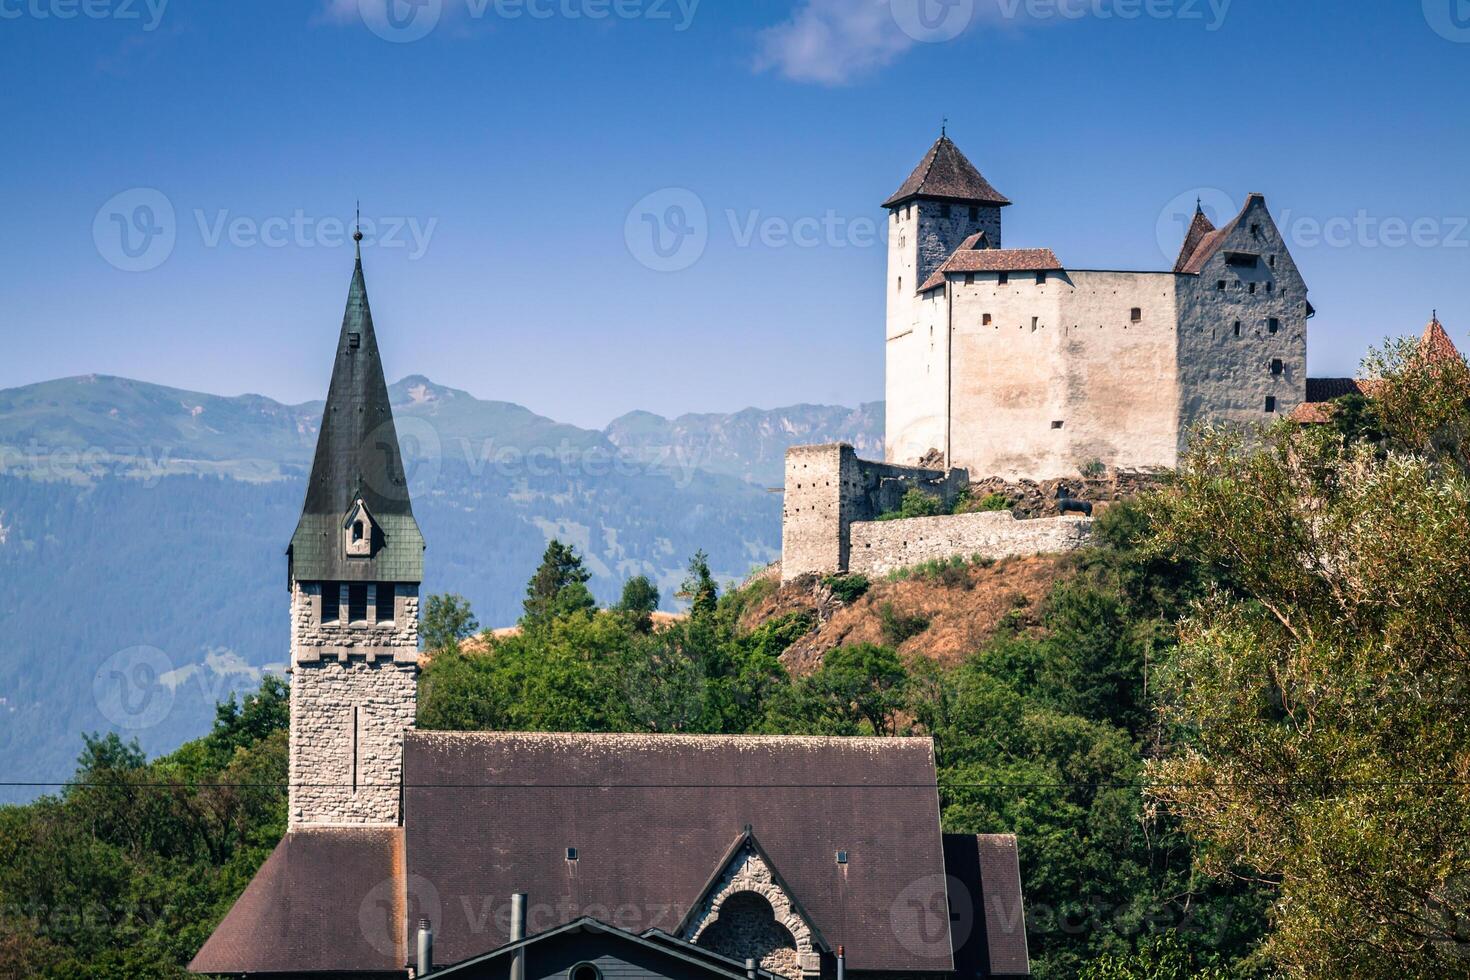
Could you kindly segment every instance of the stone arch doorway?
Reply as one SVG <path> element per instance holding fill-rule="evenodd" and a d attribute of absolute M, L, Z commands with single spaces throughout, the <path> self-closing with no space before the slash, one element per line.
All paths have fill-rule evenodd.
<path fill-rule="evenodd" d="M 801 973 L 796 941 L 791 932 L 777 920 L 773 906 L 764 896 L 752 891 L 742 891 L 730 895 L 723 900 L 716 911 L 717 918 L 704 929 L 696 940 L 697 945 L 741 962 L 749 958 L 755 959 L 762 968 L 793 980 L 800 978 Z"/>

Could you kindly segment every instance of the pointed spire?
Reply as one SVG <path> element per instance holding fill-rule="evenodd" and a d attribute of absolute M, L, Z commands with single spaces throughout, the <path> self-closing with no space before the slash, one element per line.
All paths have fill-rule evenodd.
<path fill-rule="evenodd" d="M 942 134 L 901 187 L 882 207 L 892 209 L 916 198 L 928 198 L 1005 207 L 1011 203 L 992 186 L 947 136 L 947 119 Z"/>
<path fill-rule="evenodd" d="M 1174 268 L 1175 273 L 1183 272 L 1205 237 L 1216 230 L 1213 224 L 1203 210 L 1201 200 L 1197 199 L 1197 209 L 1187 233 Z"/>
<path fill-rule="evenodd" d="M 1437 310 L 1435 310 L 1429 323 L 1426 327 L 1420 342 L 1420 348 L 1430 362 L 1462 357 L 1460 353 L 1437 317 Z"/>

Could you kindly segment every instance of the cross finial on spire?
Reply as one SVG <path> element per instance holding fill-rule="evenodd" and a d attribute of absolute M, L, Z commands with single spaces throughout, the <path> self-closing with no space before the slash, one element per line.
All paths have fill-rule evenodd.
<path fill-rule="evenodd" d="M 1202 204 L 1202 197 L 1197 197 L 1197 213 L 1201 214 L 1203 213 Z"/>
<path fill-rule="evenodd" d="M 354 241 L 359 243 L 363 240 L 363 235 L 361 231 L 360 210 L 360 199 L 356 205 L 356 218 L 354 236 L 353 234 Z"/>
<path fill-rule="evenodd" d="M 943 138 L 947 137 L 947 116 L 942 118 L 941 137 Z"/>

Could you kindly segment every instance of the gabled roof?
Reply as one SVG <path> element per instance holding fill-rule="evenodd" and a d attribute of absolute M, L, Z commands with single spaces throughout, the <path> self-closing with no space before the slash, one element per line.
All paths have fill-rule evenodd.
<path fill-rule="evenodd" d="M 407 481 L 366 290 L 361 255 L 359 249 L 350 286 L 302 516 L 290 545 L 291 575 L 299 580 L 421 581 L 423 541 L 412 512 Z M 344 559 L 336 533 L 345 515 L 360 496 L 385 536 L 385 547 L 371 559 Z"/>
<path fill-rule="evenodd" d="M 1028 271 L 1049 271 L 1060 270 L 1064 267 L 1049 248 L 1019 249 L 961 249 L 956 250 L 919 288 L 920 293 L 943 285 L 948 274 L 971 272 Z"/>
<path fill-rule="evenodd" d="M 1265 206 L 1264 196 L 1253 192 L 1248 197 L 1241 211 L 1231 221 L 1221 228 L 1203 233 L 1188 260 L 1176 264 L 1175 272 L 1198 275 L 1244 219 L 1247 213 L 1256 205 Z M 1195 230 L 1192 225 L 1191 234 Z"/>
<path fill-rule="evenodd" d="M 303 829 L 286 834 L 188 967 L 194 973 L 258 974 L 353 973 L 402 975 L 407 958 L 405 914 L 406 897 L 401 828 L 362 828 Z"/>
<path fill-rule="evenodd" d="M 679 935 L 685 935 L 701 911 L 711 892 L 744 850 L 749 849 L 765 866 L 770 872 L 773 883 L 783 892 L 795 913 L 811 930 L 813 945 L 819 950 L 831 952 L 831 949 L 803 907 L 799 897 L 787 883 L 774 862 L 756 838 L 752 828 L 747 827 L 735 840 L 729 849 L 716 865 L 699 894 L 673 932 Z"/>
<path fill-rule="evenodd" d="M 1176 273 L 1183 272 L 1205 236 L 1217 229 L 1204 212 L 1201 205 L 1197 203 L 1197 209 L 1174 267 Z"/>
<path fill-rule="evenodd" d="M 884 208 L 895 208 L 914 198 L 926 198 L 1002 206 L 1012 203 L 990 184 L 947 136 L 941 136 L 902 185 L 884 204 Z"/>
<path fill-rule="evenodd" d="M 604 936 L 613 941 L 631 944 L 663 956 L 671 957 L 708 971 L 712 976 L 732 980 L 748 980 L 744 966 L 663 933 L 638 935 L 603 922 L 591 916 L 582 916 L 555 928 L 540 932 L 473 958 L 436 969 L 424 975 L 425 980 L 436 980 L 441 977 L 453 977 L 530 947 L 554 941 L 571 933 L 586 932 Z M 764 980 L 780 980 L 768 971 L 758 970 L 757 975 Z"/>
<path fill-rule="evenodd" d="M 409 731 L 404 742 L 404 819 L 408 869 L 441 896 L 475 896 L 473 920 L 446 898 L 443 922 L 434 922 L 437 956 L 450 963 L 487 952 L 506 941 L 495 903 L 524 891 L 546 906 L 545 927 L 600 909 L 637 909 L 640 922 L 618 921 L 621 927 L 672 931 L 707 889 L 710 876 L 748 825 L 811 924 L 828 942 L 845 944 L 850 970 L 948 972 L 953 961 L 946 918 L 894 917 L 894 908 L 911 900 L 926 909 L 945 907 L 945 877 L 933 749 L 930 739 L 435 732 Z M 837 865 L 836 851 L 849 851 L 849 863 Z M 567 861 L 566 848 L 577 848 L 577 861 Z"/>

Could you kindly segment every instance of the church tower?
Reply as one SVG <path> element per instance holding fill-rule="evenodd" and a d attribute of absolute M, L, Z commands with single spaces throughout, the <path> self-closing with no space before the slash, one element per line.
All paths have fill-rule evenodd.
<path fill-rule="evenodd" d="M 942 288 L 924 290 L 938 267 L 960 247 L 998 249 L 1002 247 L 1001 210 L 1011 202 L 997 191 L 947 136 L 942 134 L 902 185 L 882 206 L 890 212 L 888 259 L 886 337 L 886 408 L 885 457 L 889 462 L 911 464 L 938 451 L 947 457 L 949 381 L 948 315 Z"/>
<path fill-rule="evenodd" d="M 303 510 L 287 553 L 291 611 L 291 693 L 289 829 L 334 825 L 395 825 L 399 820 L 403 733 L 414 725 L 418 666 L 418 622 L 424 543 L 413 513 L 368 301 L 359 245 Z"/>

